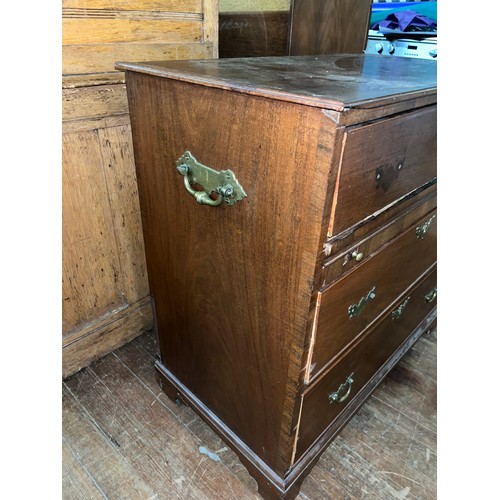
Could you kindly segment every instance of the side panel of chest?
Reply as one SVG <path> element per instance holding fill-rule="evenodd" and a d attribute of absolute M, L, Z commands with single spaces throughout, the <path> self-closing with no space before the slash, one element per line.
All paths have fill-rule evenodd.
<path fill-rule="evenodd" d="M 134 136 L 134 145 L 150 285 L 155 306 L 162 361 L 163 365 L 250 447 L 262 460 L 278 472 L 286 470 L 289 458 L 296 384 L 298 380 L 314 274 L 326 229 L 325 207 L 331 206 L 335 172 L 331 172 L 336 125 L 318 109 L 133 73 L 127 79 Z M 248 196 L 231 206 L 224 203 L 216 207 L 201 205 L 184 189 L 183 178 L 176 170 L 176 161 L 188 150 L 198 161 L 215 170 L 232 170 Z"/>

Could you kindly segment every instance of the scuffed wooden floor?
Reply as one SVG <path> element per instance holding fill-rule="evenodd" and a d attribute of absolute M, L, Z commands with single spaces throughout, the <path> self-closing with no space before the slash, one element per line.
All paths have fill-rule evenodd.
<path fill-rule="evenodd" d="M 63 382 L 63 442 L 62 446 L 63 486 L 63 499 L 118 499 L 259 500 L 256 484 L 236 456 L 190 408 L 173 404 L 158 388 L 153 369 L 156 349 L 153 333 L 147 333 L 84 369 Z M 303 484 L 299 499 L 323 500 L 388 499 L 436 499 L 436 332 L 427 332 L 393 370 L 322 456 Z M 221 461 L 215 461 L 199 451 L 200 446 L 216 453 Z"/>

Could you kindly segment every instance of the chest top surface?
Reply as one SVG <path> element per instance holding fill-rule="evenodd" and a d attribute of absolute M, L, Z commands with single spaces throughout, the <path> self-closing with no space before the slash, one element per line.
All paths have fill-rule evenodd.
<path fill-rule="evenodd" d="M 362 107 L 376 101 L 395 101 L 436 94 L 436 61 L 366 54 L 346 55 L 335 55 L 236 58 L 204 60 L 147 62 L 132 63 L 120 62 L 115 65 L 117 69 L 142 73 L 240 92 L 341 111 L 347 108 Z"/>

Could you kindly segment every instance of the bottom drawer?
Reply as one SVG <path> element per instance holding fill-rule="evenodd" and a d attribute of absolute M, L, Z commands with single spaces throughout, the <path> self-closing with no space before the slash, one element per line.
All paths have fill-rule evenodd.
<path fill-rule="evenodd" d="M 303 454 L 346 407 L 349 403 L 363 388 L 434 307 L 436 302 L 436 269 L 434 265 L 419 284 L 402 296 L 393 306 L 390 313 L 380 322 L 358 343 L 351 349 L 317 382 L 305 391 L 301 413 L 296 453 L 296 460 Z M 357 409 L 354 407 L 347 410 L 352 413 Z"/>

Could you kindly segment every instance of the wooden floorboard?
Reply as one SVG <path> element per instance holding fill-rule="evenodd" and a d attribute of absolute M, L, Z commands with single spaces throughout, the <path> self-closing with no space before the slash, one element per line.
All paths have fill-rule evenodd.
<path fill-rule="evenodd" d="M 258 500 L 257 486 L 232 450 L 187 406 L 178 406 L 165 396 L 158 386 L 153 368 L 156 350 L 155 336 L 149 331 L 77 373 L 63 382 L 62 394 L 63 400 L 62 430 L 63 500 L 118 499 Z M 299 498 L 314 500 L 408 499 L 430 500 L 436 498 L 437 442 L 436 403 L 436 357 L 437 337 L 434 331 L 425 334 L 398 364 L 325 452 L 304 482 Z M 201 447 L 218 455 L 218 462 L 199 451 Z"/>

